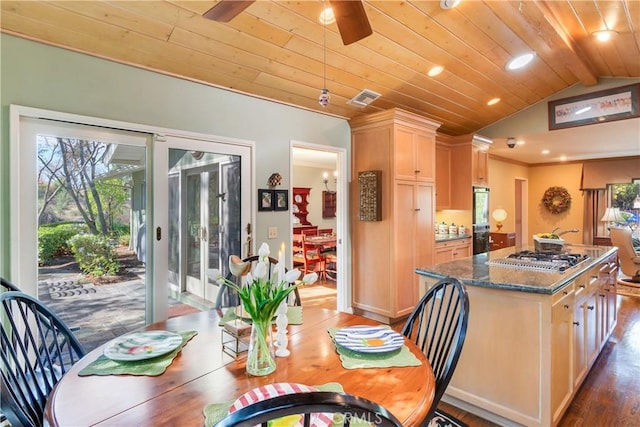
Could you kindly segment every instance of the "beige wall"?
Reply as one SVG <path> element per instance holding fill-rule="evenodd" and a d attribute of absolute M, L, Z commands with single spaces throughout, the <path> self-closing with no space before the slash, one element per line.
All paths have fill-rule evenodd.
<path fill-rule="evenodd" d="M 528 199 L 526 203 L 526 214 L 528 218 L 528 228 L 527 235 L 523 237 L 523 243 L 533 244 L 532 239 L 533 234 L 552 231 L 556 226 L 561 231 L 576 228 L 582 231 L 583 225 L 583 212 L 584 200 L 580 187 L 582 171 L 582 163 L 576 163 L 540 166 L 524 166 L 492 157 L 489 164 L 491 194 L 490 198 L 491 210 L 501 207 L 507 211 L 509 217 L 504 221 L 502 231 L 511 232 L 515 230 L 515 201 L 516 179 L 525 179 L 528 184 Z M 541 201 L 545 191 L 551 186 L 561 186 L 566 188 L 572 197 L 571 207 L 566 212 L 559 214 L 552 214 L 542 205 Z M 582 233 L 570 233 L 562 237 L 570 243 L 582 243 Z M 491 218 L 491 231 L 496 230 L 495 221 Z"/>
<path fill-rule="evenodd" d="M 569 164 L 530 167 L 529 202 L 529 235 L 541 232 L 549 232 L 556 227 L 560 227 L 560 231 L 575 228 L 583 230 L 583 218 L 584 198 L 580 189 L 582 170 L 582 163 L 573 163 Z M 552 186 L 561 186 L 566 188 L 570 194 L 572 199 L 571 206 L 566 212 L 558 214 L 552 214 L 542 205 L 541 201 L 545 191 Z M 566 241 L 572 243 L 582 243 L 582 233 L 570 233 L 563 236 Z"/>

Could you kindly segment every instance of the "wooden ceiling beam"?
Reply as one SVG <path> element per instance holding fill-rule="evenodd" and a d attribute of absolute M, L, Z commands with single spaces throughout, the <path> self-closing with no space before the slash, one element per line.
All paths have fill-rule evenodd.
<path fill-rule="evenodd" d="M 549 26 L 562 41 L 570 55 L 561 55 L 564 59 L 570 62 L 568 68 L 581 82 L 584 86 L 592 86 L 598 84 L 598 74 L 594 66 L 589 63 L 587 56 L 560 23 L 552 9 L 544 1 L 535 1 L 528 4 L 534 5 L 543 16 Z"/>

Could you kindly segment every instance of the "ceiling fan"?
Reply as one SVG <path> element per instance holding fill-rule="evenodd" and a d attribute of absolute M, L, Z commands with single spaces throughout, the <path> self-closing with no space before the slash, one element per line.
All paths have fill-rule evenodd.
<path fill-rule="evenodd" d="M 363 6 L 361 0 L 328 0 L 333 10 L 337 25 L 344 45 L 348 45 L 364 38 L 372 34 L 372 30 Z M 221 0 L 203 14 L 203 17 L 219 22 L 229 22 L 256 1 L 254 0 Z"/>

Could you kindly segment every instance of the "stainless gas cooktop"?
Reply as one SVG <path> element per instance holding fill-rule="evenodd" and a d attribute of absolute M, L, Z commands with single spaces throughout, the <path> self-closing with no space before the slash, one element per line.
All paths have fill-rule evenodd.
<path fill-rule="evenodd" d="M 589 255 L 566 253 L 538 252 L 525 250 L 512 254 L 505 258 L 492 260 L 487 262 L 488 265 L 520 270 L 538 271 L 552 273 L 561 273 L 570 268 L 588 259 Z"/>

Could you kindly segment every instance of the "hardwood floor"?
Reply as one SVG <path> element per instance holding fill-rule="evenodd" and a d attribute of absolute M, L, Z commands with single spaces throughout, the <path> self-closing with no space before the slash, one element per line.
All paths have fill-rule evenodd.
<path fill-rule="evenodd" d="M 563 427 L 582 426 L 586 427 L 599 426 L 636 427 L 640 426 L 640 297 L 624 296 L 618 295 L 618 322 L 614 332 L 606 344 L 558 426 Z M 439 407 L 462 421 L 471 427 L 488 427 L 497 426 L 494 423 L 442 402 Z M 305 304 L 305 294 L 301 293 L 303 305 L 312 304 L 336 309 L 335 296 L 329 292 L 322 296 L 317 296 Z M 326 286 L 335 288 L 335 282 L 318 282 L 312 286 Z M 403 325 L 392 325 L 395 329 Z M 304 293 L 312 289 L 300 290 Z"/>

